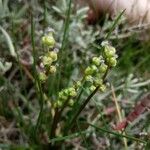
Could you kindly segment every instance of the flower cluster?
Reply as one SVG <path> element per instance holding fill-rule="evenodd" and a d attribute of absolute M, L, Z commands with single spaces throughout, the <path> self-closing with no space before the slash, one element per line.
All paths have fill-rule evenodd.
<path fill-rule="evenodd" d="M 63 91 L 60 91 L 58 96 L 58 100 L 55 101 L 54 105 L 55 109 L 56 107 L 58 108 L 62 107 L 66 102 L 66 105 L 73 106 L 74 102 L 74 99 L 77 95 L 77 93 L 79 89 L 81 86 L 81 82 L 79 81 L 77 81 L 73 86 L 62 90 Z"/>
<path fill-rule="evenodd" d="M 54 103 L 54 107 L 56 108 L 60 108 L 64 106 L 73 106 L 74 102 L 74 98 L 76 97 L 80 87 L 83 82 L 87 83 L 84 85 L 92 92 L 98 88 L 100 91 L 104 92 L 106 88 L 106 85 L 104 81 L 109 69 L 110 69 L 115 66 L 116 66 L 117 61 L 116 59 L 117 57 L 115 48 L 108 44 L 110 43 L 106 42 L 103 42 L 102 45 L 102 55 L 101 55 L 98 57 L 93 57 L 90 65 L 86 68 L 84 72 L 84 76 L 82 80 L 81 81 L 77 81 L 74 85 L 59 92 L 58 97 L 58 98 Z"/>
<path fill-rule="evenodd" d="M 105 92 L 106 86 L 104 83 L 104 77 L 105 77 L 107 73 L 110 68 L 116 66 L 117 61 L 116 60 L 117 57 L 115 48 L 108 44 L 108 42 L 103 42 L 102 45 L 103 51 L 102 55 L 101 55 L 98 57 L 94 57 L 92 58 L 92 62 L 85 70 L 85 81 L 89 83 L 89 87 L 90 91 L 94 91 L 98 86 L 99 88 L 99 90 L 103 92 L 104 90 Z"/>
<path fill-rule="evenodd" d="M 40 57 L 41 61 L 40 68 L 39 77 L 40 81 L 44 82 L 47 78 L 48 76 L 48 74 L 54 74 L 56 71 L 56 66 L 55 64 L 57 60 L 57 50 L 56 52 L 54 47 L 55 45 L 55 40 L 53 36 L 53 30 L 49 30 L 47 34 L 45 34 L 42 38 L 42 44 L 47 48 L 47 52 L 42 56 Z"/>
<path fill-rule="evenodd" d="M 103 41 L 105 42 L 101 42 L 103 43 L 101 44 L 104 50 L 103 55 L 104 59 L 105 57 L 106 64 L 110 67 L 115 67 L 117 63 L 116 57 L 117 59 L 116 50 L 116 49 L 110 45 L 107 41 Z"/>

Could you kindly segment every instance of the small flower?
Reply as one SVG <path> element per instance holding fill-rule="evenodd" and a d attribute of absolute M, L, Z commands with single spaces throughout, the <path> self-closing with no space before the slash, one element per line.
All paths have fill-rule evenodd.
<path fill-rule="evenodd" d="M 89 88 L 91 92 L 92 92 L 97 88 L 93 85 Z"/>
<path fill-rule="evenodd" d="M 93 57 L 92 61 L 94 65 L 99 66 L 101 62 L 101 61 L 99 57 Z"/>
<path fill-rule="evenodd" d="M 42 82 L 46 81 L 47 77 L 44 72 L 40 72 L 39 75 L 39 80 Z"/>
<path fill-rule="evenodd" d="M 46 34 L 48 35 L 44 35 L 42 38 L 42 44 L 49 47 L 49 48 L 53 48 L 55 44 L 55 40 L 52 34 Z"/>
<path fill-rule="evenodd" d="M 92 65 L 91 68 L 94 74 L 95 71 L 96 73 L 98 69 L 96 65 Z"/>
<path fill-rule="evenodd" d="M 94 82 L 94 84 L 96 87 L 102 85 L 103 82 L 102 79 L 95 79 Z"/>
<path fill-rule="evenodd" d="M 77 96 L 77 93 L 75 89 L 73 88 L 69 88 L 69 94 L 72 98 L 73 97 Z"/>
<path fill-rule="evenodd" d="M 74 104 L 74 100 L 72 99 L 70 99 L 68 103 L 69 103 L 69 106 L 73 106 Z"/>
<path fill-rule="evenodd" d="M 108 67 L 106 64 L 102 63 L 99 68 L 99 72 L 101 73 L 105 73 Z"/>
<path fill-rule="evenodd" d="M 102 84 L 99 88 L 100 91 L 103 92 L 106 90 L 106 85 Z"/>
<path fill-rule="evenodd" d="M 104 49 L 104 52 L 105 56 L 109 58 L 114 56 L 116 52 L 116 49 L 114 47 L 106 45 Z"/>
<path fill-rule="evenodd" d="M 45 67 L 46 66 L 48 65 L 49 67 L 52 63 L 52 58 L 50 57 L 44 56 L 42 57 L 42 61 Z"/>
<path fill-rule="evenodd" d="M 85 77 L 85 81 L 90 82 L 92 83 L 93 81 L 93 77 L 90 75 L 89 75 Z"/>
<path fill-rule="evenodd" d="M 93 69 L 91 67 L 87 67 L 85 70 L 85 75 L 92 75 L 93 73 Z"/>
<path fill-rule="evenodd" d="M 50 51 L 48 54 L 48 55 L 52 60 L 53 62 L 57 60 L 57 53 L 54 51 Z"/>
<path fill-rule="evenodd" d="M 54 74 L 56 71 L 56 67 L 52 65 L 51 67 L 50 65 L 50 70 L 48 71 L 52 74 Z"/>
<path fill-rule="evenodd" d="M 80 88 L 81 86 L 81 82 L 79 81 L 77 81 L 75 86 L 77 87 L 75 88 Z"/>
<path fill-rule="evenodd" d="M 111 67 L 115 67 L 117 63 L 117 61 L 115 57 L 111 57 L 108 62 Z"/>

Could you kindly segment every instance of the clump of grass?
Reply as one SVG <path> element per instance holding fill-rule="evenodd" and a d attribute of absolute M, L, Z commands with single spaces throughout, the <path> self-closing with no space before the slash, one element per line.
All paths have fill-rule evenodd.
<path fill-rule="evenodd" d="M 132 129 L 126 130 L 126 134 L 120 132 L 112 131 L 112 124 L 116 123 L 119 117 L 115 113 L 116 110 L 111 100 L 111 92 L 109 82 L 113 84 L 113 92 L 116 95 L 117 103 L 120 107 L 119 113 L 124 117 L 131 111 L 139 97 L 149 90 L 149 80 L 146 80 L 147 75 L 142 77 L 138 71 L 141 65 L 143 70 L 149 70 L 143 66 L 147 66 L 148 53 L 149 44 L 141 43 L 132 38 L 123 40 L 118 38 L 112 34 L 116 35 L 116 31 L 121 30 L 122 26 L 120 27 L 118 22 L 122 16 L 123 12 L 118 15 L 114 21 L 105 21 L 104 26 L 97 25 L 93 27 L 87 25 L 84 21 L 86 14 L 87 8 L 80 8 L 69 0 L 62 0 L 61 3 L 53 1 L 51 4 L 46 0 L 44 0 L 44 5 L 38 1 L 33 7 L 33 2 L 22 2 L 15 8 L 15 4 L 11 5 L 11 2 L 2 2 L 5 7 L 6 15 L 2 13 L 2 31 L 6 38 L 7 42 L 2 42 L 6 39 L 0 36 L 2 43 L 0 46 L 3 50 L 10 48 L 9 51 L 2 51 L 2 62 L 0 66 L 3 70 L 3 74 L 0 75 L 0 116 L 0 122 L 5 132 L 0 132 L 0 136 L 8 138 L 0 140 L 5 144 L 0 144 L 0 148 L 9 149 L 56 149 L 56 147 L 60 149 L 72 149 L 78 145 L 87 149 L 99 149 L 103 148 L 116 149 L 123 149 L 122 139 L 126 138 L 128 142 L 125 146 L 127 148 L 144 148 L 149 138 L 142 131 L 147 133 L 149 129 L 149 121 L 143 121 L 144 125 L 143 128 L 134 127 L 140 134 L 134 133 Z M 110 45 L 115 45 L 119 59 L 119 65 L 116 66 L 117 60 L 116 49 Z M 51 29 L 46 30 L 47 25 L 54 28 L 55 32 Z M 41 31 L 44 30 L 44 34 L 41 39 Z M 17 16 L 14 8 L 19 12 Z M 131 49 L 138 49 L 136 53 Z M 26 14 L 32 17 L 27 18 Z M 106 40 L 113 43 L 104 42 Z M 27 54 L 23 58 L 22 54 Z M 32 9 L 34 11 L 27 11 Z"/>

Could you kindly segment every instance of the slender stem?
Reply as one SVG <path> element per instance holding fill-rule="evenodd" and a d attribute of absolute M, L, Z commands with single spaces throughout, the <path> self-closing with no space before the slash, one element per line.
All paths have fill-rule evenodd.
<path fill-rule="evenodd" d="M 36 68 L 36 54 L 35 47 L 35 43 L 34 36 L 35 38 L 34 31 L 35 30 L 34 27 L 35 27 L 34 24 L 33 16 L 31 13 L 31 36 L 32 50 L 33 60 L 34 58 L 33 65 L 34 74 L 35 82 L 34 81 L 35 85 L 37 91 L 36 91 L 39 97 L 40 109 L 40 110 L 37 121 L 34 132 L 35 132 L 35 138 L 37 138 L 36 135 L 37 137 L 37 132 L 40 125 L 41 120 L 42 120 L 43 104 L 43 92 L 42 90 L 40 81 L 38 75 Z"/>
<path fill-rule="evenodd" d="M 55 131 L 57 127 L 58 118 L 59 112 L 58 108 L 56 108 L 55 113 L 53 120 L 52 127 L 51 128 L 50 139 L 54 137 L 55 137 Z"/>
<path fill-rule="evenodd" d="M 59 65 L 59 69 L 58 76 L 57 80 L 58 80 L 57 88 L 58 92 L 60 87 L 61 71 L 61 65 L 63 60 L 62 59 L 64 50 L 65 50 L 68 37 L 69 28 L 70 16 L 71 12 L 71 8 L 72 0 L 69 0 L 68 9 L 66 13 L 67 13 L 66 16 L 65 25 L 64 26 L 64 30 L 62 44 L 58 57 L 59 57 L 58 61 Z M 66 53 L 68 52 L 66 50 L 65 55 L 68 55 Z"/>
<path fill-rule="evenodd" d="M 60 119 L 62 113 L 64 109 L 67 105 L 69 100 L 69 97 L 65 102 L 61 109 L 59 110 L 57 107 L 56 109 L 53 121 L 50 135 L 50 138 L 54 138 L 55 136 L 55 131 L 57 127 L 57 125 Z"/>

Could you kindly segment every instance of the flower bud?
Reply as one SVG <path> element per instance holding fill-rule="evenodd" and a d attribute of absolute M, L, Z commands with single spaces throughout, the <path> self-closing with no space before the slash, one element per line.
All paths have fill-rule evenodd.
<path fill-rule="evenodd" d="M 81 86 L 81 82 L 79 81 L 77 81 L 75 86 L 77 87 L 75 88 L 80 88 Z"/>
<path fill-rule="evenodd" d="M 39 80 L 42 82 L 46 81 L 47 77 L 45 74 L 46 73 L 40 72 L 39 75 Z"/>
<path fill-rule="evenodd" d="M 97 57 L 93 57 L 92 61 L 94 65 L 99 66 L 101 62 L 100 58 Z"/>
<path fill-rule="evenodd" d="M 106 90 L 106 87 L 103 83 L 99 88 L 100 91 L 103 92 Z"/>
<path fill-rule="evenodd" d="M 96 73 L 98 69 L 96 65 L 92 65 L 91 68 L 93 70 L 93 74 L 95 71 Z"/>
<path fill-rule="evenodd" d="M 63 91 L 66 96 L 70 95 L 69 94 L 69 91 L 70 90 L 66 89 Z"/>
<path fill-rule="evenodd" d="M 50 66 L 50 68 L 49 72 L 52 74 L 54 74 L 56 71 L 56 67 L 54 66 Z"/>
<path fill-rule="evenodd" d="M 93 85 L 89 88 L 91 92 L 92 92 L 97 88 Z"/>
<path fill-rule="evenodd" d="M 116 49 L 114 47 L 110 46 L 106 45 L 108 46 L 105 46 L 104 51 L 105 56 L 109 58 L 114 56 L 116 52 Z"/>
<path fill-rule="evenodd" d="M 90 75 L 89 75 L 85 77 L 85 81 L 87 81 L 93 83 L 93 77 Z"/>
<path fill-rule="evenodd" d="M 73 106 L 74 105 L 74 101 L 75 100 L 71 99 L 69 101 L 69 106 Z"/>
<path fill-rule="evenodd" d="M 100 73 L 105 73 L 108 67 L 107 65 L 103 63 L 103 64 L 100 65 L 99 70 Z"/>
<path fill-rule="evenodd" d="M 49 47 L 49 48 L 53 48 L 55 44 L 55 40 L 52 35 L 52 34 L 48 35 L 44 35 L 42 38 L 42 44 Z"/>
<path fill-rule="evenodd" d="M 69 95 L 73 97 L 77 96 L 77 93 L 74 88 L 70 88 L 69 91 Z"/>
<path fill-rule="evenodd" d="M 49 65 L 51 65 L 52 61 L 51 57 L 44 56 L 42 57 L 42 61 L 44 65 L 44 66 Z"/>
<path fill-rule="evenodd" d="M 117 63 L 117 61 L 115 57 L 113 57 L 109 59 L 109 64 L 111 67 L 115 67 Z"/>
<path fill-rule="evenodd" d="M 102 79 L 95 79 L 94 81 L 94 85 L 97 86 L 103 85 L 101 84 L 103 83 Z"/>
<path fill-rule="evenodd" d="M 48 53 L 49 57 L 51 57 L 51 58 L 53 62 L 57 60 L 57 53 L 54 51 L 52 51 Z"/>
<path fill-rule="evenodd" d="M 93 69 L 91 67 L 87 67 L 85 70 L 85 75 L 89 75 L 93 74 Z"/>

